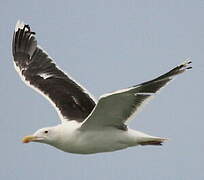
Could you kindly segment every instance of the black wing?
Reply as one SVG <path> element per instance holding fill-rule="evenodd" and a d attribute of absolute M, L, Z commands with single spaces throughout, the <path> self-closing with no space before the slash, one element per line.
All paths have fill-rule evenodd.
<path fill-rule="evenodd" d="M 88 92 L 57 67 L 53 61 L 48 55 L 47 53 L 37 46 L 37 41 L 35 37 L 35 33 L 31 31 L 29 26 L 22 23 L 18 22 L 13 36 L 12 49 L 13 54 L 14 58 L 14 62 L 16 69 L 25 81 L 25 83 L 37 90 L 51 101 L 51 102 L 56 108 L 61 118 L 69 120 L 75 120 L 81 122 L 89 115 L 95 106 L 95 102 Z"/>

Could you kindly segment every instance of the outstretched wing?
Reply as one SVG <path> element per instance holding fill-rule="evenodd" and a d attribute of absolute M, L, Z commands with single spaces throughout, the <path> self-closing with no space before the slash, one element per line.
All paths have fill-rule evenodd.
<path fill-rule="evenodd" d="M 17 22 L 16 28 L 13 36 L 12 49 L 14 60 L 14 64 L 18 73 L 22 78 L 26 84 L 30 86 L 46 97 L 52 104 L 56 109 L 61 120 L 75 120 L 81 122 L 89 115 L 95 106 L 95 101 L 87 91 L 56 66 L 56 65 L 44 50 L 37 45 L 37 41 L 35 37 L 35 33 L 31 31 L 30 26 L 19 22 Z"/>
<path fill-rule="evenodd" d="M 135 86 L 130 88 L 114 92 L 110 94 L 103 95 L 99 100 L 95 108 L 83 124 L 81 129 L 88 129 L 93 128 L 95 129 L 107 126 L 114 126 L 122 129 L 126 129 L 126 125 L 124 123 L 131 118 L 131 119 L 137 114 L 139 109 L 161 88 L 167 84 L 175 75 L 182 73 L 187 69 L 191 69 L 187 66 L 192 62 L 188 61 L 176 67 L 167 73 L 162 75 L 157 78 L 152 80 Z"/>

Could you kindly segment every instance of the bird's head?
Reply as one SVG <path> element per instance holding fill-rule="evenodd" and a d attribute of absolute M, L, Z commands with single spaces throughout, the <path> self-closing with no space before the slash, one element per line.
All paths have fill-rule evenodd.
<path fill-rule="evenodd" d="M 55 130 L 55 128 L 53 127 L 46 127 L 48 128 L 43 128 L 38 130 L 32 135 L 25 136 L 22 140 L 23 143 L 35 142 L 48 143 L 54 140 L 56 135 Z"/>

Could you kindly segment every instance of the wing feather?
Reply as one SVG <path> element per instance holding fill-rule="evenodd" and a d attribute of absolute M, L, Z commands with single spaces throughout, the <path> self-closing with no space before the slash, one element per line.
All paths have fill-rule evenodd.
<path fill-rule="evenodd" d="M 84 122 L 83 121 L 82 129 L 88 129 L 92 128 L 95 129 L 100 128 L 105 126 L 124 127 L 124 123 L 131 119 L 138 113 L 140 108 L 149 100 L 153 97 L 155 93 L 163 87 L 176 75 L 182 73 L 191 67 L 187 66 L 192 62 L 188 61 L 176 67 L 167 73 L 160 76 L 150 81 L 142 83 L 133 87 L 121 90 L 108 94 L 101 96 L 96 106 L 92 112 Z"/>
<path fill-rule="evenodd" d="M 62 120 L 75 120 L 81 123 L 91 112 L 96 104 L 94 99 L 82 86 L 77 83 L 69 76 L 60 69 L 56 65 L 52 59 L 48 55 L 44 50 L 37 45 L 37 41 L 35 37 L 35 33 L 31 31 L 30 26 L 23 23 L 18 22 L 16 26 L 15 31 L 13 36 L 12 49 L 14 59 L 14 63 L 17 70 L 19 74 L 25 82 L 25 83 L 33 88 L 45 96 L 52 104 L 57 110 L 59 115 Z"/>

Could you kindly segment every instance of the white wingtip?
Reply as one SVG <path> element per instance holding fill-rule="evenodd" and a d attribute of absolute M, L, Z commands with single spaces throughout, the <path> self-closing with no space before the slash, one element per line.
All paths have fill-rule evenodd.
<path fill-rule="evenodd" d="M 181 71 L 185 71 L 185 70 L 193 68 L 192 67 L 188 65 L 192 63 L 192 62 L 190 58 L 189 58 L 187 59 L 181 64 L 180 63 L 180 67 L 179 65 Z"/>
<path fill-rule="evenodd" d="M 24 25 L 23 21 L 18 20 L 15 27 L 15 32 L 19 31 L 17 30 L 19 29 L 23 29 Z"/>
<path fill-rule="evenodd" d="M 179 65 L 183 65 L 185 67 L 192 63 L 191 58 L 189 56 L 186 60 L 185 58 L 185 61 Z"/>

